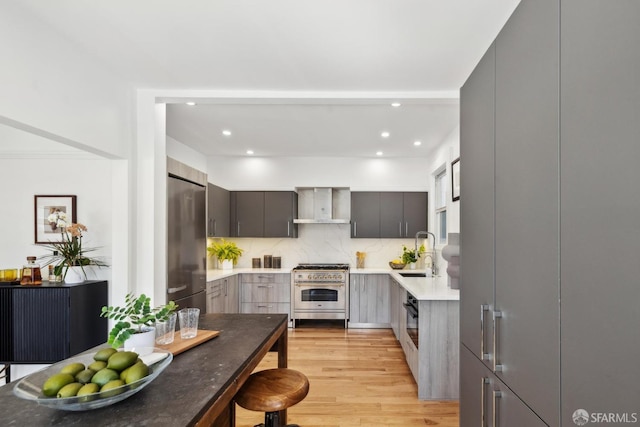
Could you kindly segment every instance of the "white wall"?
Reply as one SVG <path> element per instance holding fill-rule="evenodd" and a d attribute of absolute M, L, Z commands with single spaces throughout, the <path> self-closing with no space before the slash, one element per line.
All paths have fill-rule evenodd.
<path fill-rule="evenodd" d="M 202 172 L 207 173 L 207 159 L 204 155 L 172 138 L 167 135 L 166 138 L 166 144 L 167 156 Z"/>
<path fill-rule="evenodd" d="M 84 234 L 83 245 L 89 247 L 102 247 L 95 256 L 105 256 L 111 264 L 112 234 L 112 204 L 111 165 L 109 160 L 97 158 L 85 158 L 80 161 L 76 158 L 68 159 L 57 158 L 53 161 L 45 158 L 12 158 L 5 156 L 0 158 L 0 180 L 3 184 L 1 194 L 3 200 L 7 202 L 0 223 L 0 233 L 3 237 L 0 247 L 0 268 L 20 268 L 26 261 L 28 255 L 42 256 L 51 252 L 34 243 L 34 195 L 77 195 L 77 221 L 87 226 L 88 232 Z M 95 269 L 95 278 L 111 280 L 111 269 Z"/>
<path fill-rule="evenodd" d="M 132 128 L 134 100 L 132 89 L 125 81 L 109 71 L 108 64 L 99 64 L 93 61 L 89 53 L 78 49 L 75 44 L 22 10 L 18 2 L 4 2 L 0 16 L 0 39 L 4 40 L 2 52 L 2 65 L 0 69 L 0 122 L 23 124 L 55 136 L 99 154 L 127 158 L 133 138 Z"/>
<path fill-rule="evenodd" d="M 247 190 L 266 190 L 283 191 L 292 190 L 296 187 L 349 187 L 353 191 L 428 191 L 429 170 L 425 158 L 351 158 L 329 157 L 316 158 L 296 157 L 277 158 L 267 157 L 208 157 L 208 181 L 230 190 L 238 191 Z"/>

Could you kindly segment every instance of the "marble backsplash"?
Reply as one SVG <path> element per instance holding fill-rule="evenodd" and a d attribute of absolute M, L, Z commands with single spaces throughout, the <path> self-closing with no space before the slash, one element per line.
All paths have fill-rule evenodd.
<path fill-rule="evenodd" d="M 300 224 L 298 230 L 299 238 L 230 238 L 226 240 L 235 241 L 239 247 L 245 251 L 238 261 L 237 268 L 252 268 L 252 258 L 259 258 L 263 260 L 264 254 L 282 258 L 282 268 L 286 269 L 295 267 L 298 263 L 348 263 L 354 269 L 356 265 L 356 252 L 366 252 L 365 268 L 388 268 L 388 262 L 401 256 L 403 244 L 410 248 L 414 248 L 414 239 L 350 239 L 350 224 Z M 208 258 L 209 268 L 216 268 L 216 258 Z M 418 243 L 430 247 L 425 239 L 420 239 Z M 445 265 L 440 260 L 440 265 Z M 438 250 L 438 259 L 440 254 Z"/>

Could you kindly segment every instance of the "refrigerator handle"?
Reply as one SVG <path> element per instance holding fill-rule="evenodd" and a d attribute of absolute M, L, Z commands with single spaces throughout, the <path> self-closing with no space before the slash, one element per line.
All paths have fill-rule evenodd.
<path fill-rule="evenodd" d="M 173 288 L 169 288 L 167 289 L 167 293 L 170 294 L 176 293 L 187 289 L 187 285 L 183 285 L 183 286 Z"/>

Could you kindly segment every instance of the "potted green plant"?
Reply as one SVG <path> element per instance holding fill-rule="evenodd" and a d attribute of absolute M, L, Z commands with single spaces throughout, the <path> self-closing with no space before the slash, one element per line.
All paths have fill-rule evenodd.
<path fill-rule="evenodd" d="M 132 293 L 128 293 L 125 298 L 125 304 L 123 307 L 117 306 L 103 306 L 100 316 L 104 317 L 117 321 L 116 325 L 110 331 L 108 339 L 108 344 L 117 349 L 124 345 L 127 348 L 138 346 L 145 347 L 153 347 L 155 342 L 155 330 L 154 326 L 155 322 L 166 321 L 171 314 L 175 312 L 178 306 L 173 300 L 168 303 L 154 308 L 150 306 L 150 298 L 143 294 L 137 297 Z M 140 335 L 146 333 L 148 339 L 150 335 L 150 340 L 145 344 L 141 344 L 131 345 L 130 340 L 135 335 Z"/>
<path fill-rule="evenodd" d="M 237 263 L 238 259 L 244 251 L 238 247 L 236 243 L 220 239 L 220 242 L 213 242 L 207 249 L 209 256 L 216 256 L 222 269 L 232 269 Z"/>
<path fill-rule="evenodd" d="M 403 252 L 401 258 L 402 262 L 406 264 L 409 264 L 411 269 L 415 269 L 415 264 L 420 256 L 420 253 L 414 249 L 408 249 L 404 244 L 403 246 Z"/>
<path fill-rule="evenodd" d="M 100 248 L 95 247 L 85 248 L 82 243 L 83 233 L 87 231 L 86 225 L 78 223 L 71 223 L 67 224 L 63 219 L 58 219 L 56 223 L 61 232 L 61 242 L 52 242 L 43 246 L 51 250 L 53 254 L 40 257 L 41 259 L 45 260 L 44 265 L 54 264 L 54 272 L 55 276 L 59 276 L 67 283 L 78 283 L 83 281 L 87 278 L 85 268 L 89 266 L 108 267 L 108 264 L 98 257 L 93 257 L 86 255 Z"/>

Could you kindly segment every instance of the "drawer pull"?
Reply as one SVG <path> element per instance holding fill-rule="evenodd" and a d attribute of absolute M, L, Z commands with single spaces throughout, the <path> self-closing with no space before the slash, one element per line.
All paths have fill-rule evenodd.
<path fill-rule="evenodd" d="M 499 336 L 499 322 L 502 317 L 502 311 L 495 311 L 493 317 L 493 367 L 495 372 L 500 372 L 503 370 L 503 366 L 500 361 L 499 354 L 499 344 L 498 340 Z"/>
<path fill-rule="evenodd" d="M 485 304 L 482 304 L 481 307 L 480 319 L 481 333 L 480 350 L 480 354 L 481 360 L 490 360 L 490 354 L 485 352 L 485 327 L 486 323 L 485 319 L 485 315 L 489 310 L 489 305 Z"/>

